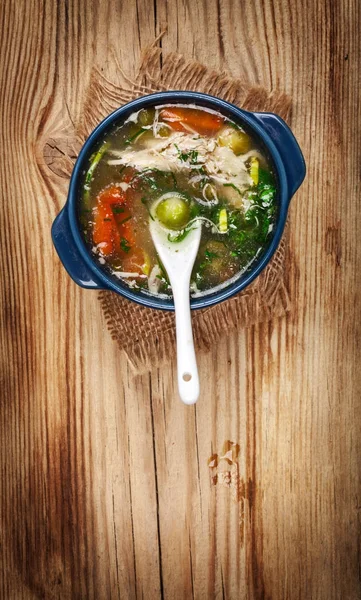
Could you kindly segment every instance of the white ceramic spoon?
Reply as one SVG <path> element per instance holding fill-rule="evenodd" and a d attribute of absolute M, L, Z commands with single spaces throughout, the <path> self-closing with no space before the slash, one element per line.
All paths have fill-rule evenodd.
<path fill-rule="evenodd" d="M 172 289 L 174 300 L 176 320 L 178 387 L 180 398 L 186 404 L 192 404 L 196 402 L 199 396 L 199 379 L 193 340 L 190 304 L 190 277 L 199 246 L 201 235 L 201 221 L 193 221 L 191 230 L 181 242 L 169 242 L 167 235 L 175 233 L 164 228 L 157 219 L 150 218 L 150 231 L 157 252 L 167 272 Z"/>

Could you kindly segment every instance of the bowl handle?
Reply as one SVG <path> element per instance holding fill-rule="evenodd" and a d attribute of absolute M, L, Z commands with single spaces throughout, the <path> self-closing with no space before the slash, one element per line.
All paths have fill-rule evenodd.
<path fill-rule="evenodd" d="M 285 122 L 279 116 L 272 113 L 252 113 L 256 119 L 267 132 L 276 146 L 282 160 L 286 173 L 287 181 L 290 195 L 290 199 L 298 189 L 305 177 L 306 171 L 306 167 L 303 155 L 296 139 L 291 130 Z"/>
<path fill-rule="evenodd" d="M 77 248 L 72 235 L 70 227 L 67 206 L 65 206 L 54 220 L 51 231 L 53 243 L 63 265 L 70 276 L 80 287 L 91 289 L 107 289 L 94 274 L 89 269 L 86 265 Z"/>

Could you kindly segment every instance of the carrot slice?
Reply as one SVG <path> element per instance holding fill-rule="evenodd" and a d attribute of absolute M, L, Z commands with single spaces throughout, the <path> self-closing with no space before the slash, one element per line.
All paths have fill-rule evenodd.
<path fill-rule="evenodd" d="M 97 201 L 98 205 L 101 204 L 106 204 L 110 205 L 117 204 L 121 204 L 125 202 L 126 198 L 125 192 L 116 186 L 111 186 L 104 189 L 98 196 Z"/>
<path fill-rule="evenodd" d="M 174 130 L 181 131 L 189 131 L 185 125 L 187 125 L 198 133 L 200 134 L 211 135 L 215 133 L 220 129 L 224 122 L 223 118 L 215 114 L 190 108 L 176 107 L 168 107 L 161 110 L 160 115 L 163 121 L 167 122 Z"/>
<path fill-rule="evenodd" d="M 110 186 L 104 190 L 98 195 L 93 229 L 93 242 L 98 245 L 100 250 L 103 255 L 107 256 L 111 255 L 114 251 L 119 251 L 120 247 L 121 237 L 112 207 L 118 204 L 124 204 L 126 199 L 125 193 L 119 188 L 115 186 Z M 124 212 L 120 213 L 120 216 L 131 213 L 124 208 Z M 121 220 L 124 220 L 124 215 Z"/>
<path fill-rule="evenodd" d="M 127 222 L 119 226 L 119 232 L 120 236 L 126 239 L 128 243 L 128 244 L 132 245 L 136 242 L 135 241 L 134 233 L 132 224 L 128 221 Z"/>
<path fill-rule="evenodd" d="M 96 245 L 98 245 L 102 253 L 107 256 L 111 254 L 114 250 L 115 244 L 117 240 L 117 234 L 118 234 L 112 210 L 109 204 L 98 204 L 95 210 L 95 215 L 93 231 L 93 240 Z"/>

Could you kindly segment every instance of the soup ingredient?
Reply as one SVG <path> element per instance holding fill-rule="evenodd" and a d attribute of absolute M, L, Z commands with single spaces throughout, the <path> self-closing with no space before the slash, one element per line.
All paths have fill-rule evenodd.
<path fill-rule="evenodd" d="M 228 225 L 227 210 L 224 208 L 220 210 L 219 215 L 219 225 L 218 223 L 219 230 L 221 233 L 225 233 L 226 232 L 228 228 Z"/>
<path fill-rule="evenodd" d="M 174 107 L 167 107 L 161 110 L 160 115 L 163 121 L 170 124 L 173 129 L 177 131 L 192 131 L 204 135 L 211 135 L 218 131 L 225 120 L 220 115 L 204 111 L 201 112 L 197 109 L 173 106 Z"/>
<path fill-rule="evenodd" d="M 175 230 L 179 230 L 185 227 L 189 221 L 190 213 L 189 203 L 180 195 L 170 193 L 165 196 L 163 200 L 161 200 L 156 209 L 156 214 L 162 224 L 171 229 Z"/>
<path fill-rule="evenodd" d="M 124 194 L 118 187 L 112 186 L 100 193 L 97 199 L 97 205 L 94 210 L 95 216 L 94 222 L 93 237 L 94 243 L 98 245 L 103 255 L 107 256 L 120 249 L 121 234 L 118 228 L 112 208 L 113 204 L 122 205 L 125 199 Z"/>
<path fill-rule="evenodd" d="M 259 162 L 258 158 L 254 157 L 252 157 L 250 161 L 250 175 L 252 179 L 254 185 L 257 185 L 259 181 Z"/>
<path fill-rule="evenodd" d="M 243 154 L 249 151 L 251 147 L 251 138 L 244 132 L 238 129 L 238 128 L 226 126 L 221 129 L 218 135 L 218 142 L 220 146 L 226 146 L 230 148 L 236 155 Z"/>
<path fill-rule="evenodd" d="M 89 199 L 90 185 L 96 168 L 104 154 L 107 150 L 109 146 L 109 143 L 104 143 L 97 152 L 92 155 L 90 159 L 90 165 L 87 172 L 85 177 L 84 194 L 84 201 L 88 202 Z"/>
<path fill-rule="evenodd" d="M 137 117 L 137 122 L 143 127 L 152 125 L 155 115 L 155 110 L 151 108 L 149 109 L 141 109 L 138 114 Z"/>

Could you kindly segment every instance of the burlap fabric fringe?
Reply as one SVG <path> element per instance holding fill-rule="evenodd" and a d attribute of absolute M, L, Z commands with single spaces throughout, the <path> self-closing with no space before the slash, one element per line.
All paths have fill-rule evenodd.
<path fill-rule="evenodd" d="M 290 117 L 291 101 L 287 95 L 278 91 L 267 92 L 264 88 L 252 85 L 223 73 L 212 71 L 203 65 L 173 53 L 162 56 L 160 48 L 151 48 L 146 52 L 135 81 L 131 80 L 119 69 L 122 81 L 120 85 L 107 80 L 97 69 L 93 71 L 80 125 L 77 131 L 78 141 L 82 142 L 102 118 L 121 105 L 141 95 L 168 90 L 194 90 L 215 95 L 248 110 L 275 112 L 288 122 Z M 287 237 L 287 227 L 284 237 L 272 261 L 251 286 L 234 298 L 213 307 L 192 312 L 195 341 L 197 350 L 208 351 L 220 337 L 233 330 L 284 315 L 291 308 L 286 284 L 285 265 Z M 159 365 L 174 355 L 175 331 L 173 313 L 144 308 L 110 292 L 99 292 L 99 298 L 110 333 L 128 359 L 135 372 L 140 373 Z"/>

